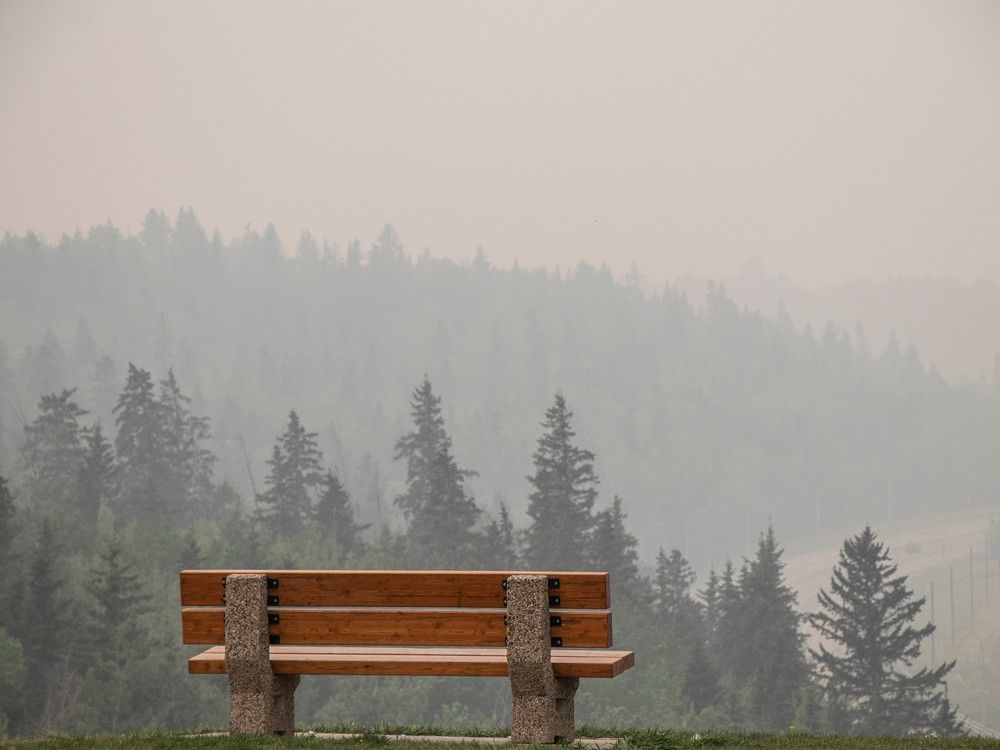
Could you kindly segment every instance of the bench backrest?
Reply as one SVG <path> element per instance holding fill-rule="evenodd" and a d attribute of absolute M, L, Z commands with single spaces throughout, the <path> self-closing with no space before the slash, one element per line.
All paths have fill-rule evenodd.
<path fill-rule="evenodd" d="M 233 573 L 260 573 L 268 578 L 268 618 L 271 644 L 289 645 L 432 646 L 498 647 L 506 645 L 505 588 L 506 578 L 518 571 L 417 571 L 189 570 L 180 572 L 183 643 L 223 645 L 225 640 L 224 610 L 226 577 Z M 612 646 L 612 636 L 608 574 L 600 572 L 542 572 L 549 580 L 550 626 L 554 647 L 605 648 Z"/>

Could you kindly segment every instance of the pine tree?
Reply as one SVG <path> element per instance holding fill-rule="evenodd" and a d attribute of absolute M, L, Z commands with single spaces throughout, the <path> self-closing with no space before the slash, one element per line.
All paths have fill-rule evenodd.
<path fill-rule="evenodd" d="M 549 568 L 568 570 L 585 569 L 588 563 L 590 536 L 595 523 L 592 511 L 597 492 L 595 486 L 597 482 L 593 467 L 594 454 L 573 444 L 575 433 L 571 427 L 572 415 L 561 393 L 557 393 L 553 405 L 548 409 L 542 426 L 544 430 L 533 456 L 535 474 L 527 478 L 533 488 L 529 496 L 528 514 L 532 521 L 525 533 L 524 557 L 529 566 L 538 570 Z"/>
<path fill-rule="evenodd" d="M 682 677 L 681 692 L 682 696 L 691 706 L 695 712 L 700 712 L 715 702 L 720 693 L 719 672 L 707 655 L 700 639 L 694 639 Z"/>
<path fill-rule="evenodd" d="M 279 535 L 290 536 L 301 532 L 313 514 L 314 496 L 324 478 L 321 466 L 322 456 L 316 441 L 316 433 L 307 432 L 300 422 L 297 413 L 292 409 L 285 431 L 274 445 L 271 458 L 268 462 L 270 469 L 266 482 L 267 490 L 257 498 L 261 506 L 260 516 L 272 532 Z"/>
<path fill-rule="evenodd" d="M 516 535 L 510 515 L 505 502 L 500 502 L 497 517 L 491 519 L 485 530 L 484 553 L 483 563 L 487 568 L 504 569 L 515 569 L 519 562 L 519 554 Z"/>
<path fill-rule="evenodd" d="M 712 644 L 715 640 L 721 615 L 721 605 L 723 581 L 719 576 L 714 567 L 711 567 L 705 587 L 698 595 L 702 606 L 702 614 L 706 632 L 706 641 Z"/>
<path fill-rule="evenodd" d="M 782 552 L 775 539 L 772 527 L 759 540 L 757 554 L 744 568 L 739 578 L 739 599 L 735 609 L 734 628 L 727 634 L 732 638 L 723 649 L 723 663 L 729 670 L 735 683 L 746 686 L 747 717 L 754 727 L 767 731 L 782 729 L 792 724 L 799 693 L 808 676 L 802 649 L 803 637 L 799 630 L 800 616 L 795 612 L 796 594 L 784 583 Z"/>
<path fill-rule="evenodd" d="M 5 478 L 0 474 L 0 570 L 8 571 L 9 575 L 3 577 L 0 581 L 0 599 L 8 601 L 13 600 L 13 587 L 12 580 L 16 562 L 12 547 L 16 534 L 15 520 L 16 512 L 13 495 Z M 12 608 L 2 607 L 0 611 L 0 630 L 12 630 L 16 623 L 15 612 Z"/>
<path fill-rule="evenodd" d="M 126 384 L 113 411 L 115 415 L 117 428 L 115 450 L 120 472 L 121 487 L 120 499 L 123 513 L 127 519 L 148 519 L 168 517 L 179 510 L 177 499 L 166 496 L 164 484 L 164 438 L 159 405 L 155 396 L 153 382 L 149 372 L 129 363 Z"/>
<path fill-rule="evenodd" d="M 22 614 L 23 618 L 18 635 L 24 647 L 29 674 L 42 675 L 69 651 L 67 619 L 64 610 L 64 603 L 61 592 L 64 582 L 57 572 L 60 566 L 62 550 L 56 541 L 52 528 L 48 520 L 44 519 L 30 563 L 27 585 L 27 597 Z"/>
<path fill-rule="evenodd" d="M 622 499 L 616 495 L 613 500 L 611 507 L 596 514 L 594 529 L 592 533 L 592 563 L 596 570 L 608 572 L 616 592 L 621 592 L 625 598 L 635 602 L 639 597 L 638 541 L 635 536 L 629 533 L 625 525 L 626 515 L 622 509 Z"/>
<path fill-rule="evenodd" d="M 190 516 L 202 514 L 212 494 L 212 480 L 213 468 L 216 458 L 205 445 L 209 436 L 209 419 L 195 416 L 190 411 L 190 399 L 181 392 L 171 368 L 166 378 L 160 381 L 160 393 L 158 401 L 158 409 L 162 435 L 164 474 L 162 481 L 165 490 L 179 501 L 181 510 Z"/>
<path fill-rule="evenodd" d="M 24 458 L 29 478 L 28 485 L 29 493 L 35 500 L 48 503 L 61 511 L 74 505 L 77 494 L 79 473 L 84 453 L 81 431 L 78 420 L 87 413 L 72 400 L 75 389 L 55 394 L 43 395 L 39 404 L 39 414 L 33 422 L 25 428 Z"/>
<path fill-rule="evenodd" d="M 116 469 L 112 447 L 103 434 L 99 423 L 86 431 L 85 448 L 79 478 L 78 503 L 81 519 L 87 528 L 92 528 L 97 520 L 99 509 L 102 502 L 110 502 L 114 496 Z"/>
<path fill-rule="evenodd" d="M 418 563 L 431 563 L 440 567 L 452 567 L 466 564 L 475 557 L 480 541 L 473 529 L 481 512 L 466 490 L 464 481 L 475 473 L 462 470 L 452 454 L 452 444 L 444 426 L 439 397 L 434 395 L 427 376 L 413 392 L 411 406 L 414 429 L 400 438 L 396 443 L 395 460 L 405 460 L 407 468 L 407 490 L 396 498 L 395 503 L 403 512 L 408 524 L 407 540 L 411 559 Z"/>
<path fill-rule="evenodd" d="M 672 638 L 678 639 L 690 647 L 695 643 L 702 640 L 703 627 L 699 605 L 691 595 L 691 588 L 695 579 L 695 575 L 689 563 L 677 549 L 673 549 L 668 556 L 662 548 L 658 552 L 653 580 L 653 607 L 660 620 L 671 634 Z"/>
<path fill-rule="evenodd" d="M 809 650 L 817 663 L 821 682 L 827 695 L 844 700 L 851 731 L 864 734 L 902 734 L 934 731 L 936 719 L 950 731 L 957 728 L 949 717 L 953 713 L 940 689 L 954 662 L 914 670 L 913 666 L 920 654 L 920 642 L 935 630 L 932 622 L 918 628 L 913 625 L 925 604 L 925 598 L 916 598 L 906 585 L 906 576 L 897 575 L 898 567 L 890 561 L 888 548 L 879 541 L 869 526 L 844 542 L 828 590 L 819 593 L 820 611 L 810 616 L 810 622 L 822 636 L 838 646 L 837 652 L 830 652 L 822 642 L 817 650 Z"/>
<path fill-rule="evenodd" d="M 91 591 L 93 599 L 91 610 L 91 627 L 87 639 L 90 652 L 100 662 L 121 665 L 129 659 L 129 651 L 140 646 L 141 630 L 138 618 L 149 610 L 148 606 L 149 596 L 143 592 L 139 578 L 122 558 L 121 542 L 115 537 L 99 552 L 96 563 L 91 572 Z"/>
<path fill-rule="evenodd" d="M 355 556 L 364 544 L 360 534 L 371 524 L 356 524 L 350 497 L 337 475 L 328 469 L 323 478 L 320 496 L 316 503 L 313 515 L 314 522 L 324 533 L 332 536 L 339 558 L 339 564 L 344 564 Z"/>
<path fill-rule="evenodd" d="M 184 538 L 184 545 L 180 553 L 178 560 L 180 570 L 200 569 L 204 563 L 204 559 L 201 548 L 193 532 L 188 532 Z"/>

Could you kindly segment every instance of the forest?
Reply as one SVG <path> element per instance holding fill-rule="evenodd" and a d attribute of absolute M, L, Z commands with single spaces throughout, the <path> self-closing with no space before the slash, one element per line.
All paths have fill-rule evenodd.
<path fill-rule="evenodd" d="M 919 663 L 921 641 L 930 633 L 923 608 L 866 524 L 886 518 L 926 516 L 940 506 L 981 508 L 995 505 L 1000 387 L 949 385 L 910 348 L 895 342 L 873 354 L 859 332 L 798 330 L 785 315 L 773 320 L 735 306 L 718 286 L 709 286 L 703 313 L 672 287 L 648 291 L 638 271 L 617 282 L 606 268 L 543 269 L 493 268 L 482 250 L 466 265 L 407 252 L 390 226 L 365 251 L 356 240 L 342 248 L 304 236 L 288 254 L 272 227 L 225 242 L 184 209 L 172 220 L 152 210 L 134 237 L 106 224 L 51 245 L 32 235 L 6 235 L 0 245 L 0 551 L 6 607 L 0 613 L 0 724 L 8 734 L 222 725 L 225 715 L 224 680 L 187 676 L 178 623 L 177 571 L 197 567 L 524 568 L 598 569 L 612 572 L 616 644 L 637 651 L 639 666 L 612 684 L 584 685 L 579 703 L 581 721 L 606 725 L 781 729 L 870 733 L 957 732 L 959 721 L 942 688 L 951 666 Z M 504 680 L 307 679 L 297 694 L 301 722 L 504 724 L 510 700 Z M 801 603 L 783 579 L 781 538 L 803 545 L 830 533 L 847 539 L 825 600 Z M 804 641 L 804 618 L 838 644 L 853 643 L 849 622 L 882 596 L 889 602 L 885 641 L 874 653 L 813 651 Z"/>

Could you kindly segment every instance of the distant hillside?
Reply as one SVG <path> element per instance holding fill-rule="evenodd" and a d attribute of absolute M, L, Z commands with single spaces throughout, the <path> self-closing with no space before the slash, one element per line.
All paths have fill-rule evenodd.
<path fill-rule="evenodd" d="M 392 499 L 401 487 L 402 467 L 392 461 L 394 441 L 408 426 L 409 393 L 426 371 L 440 395 L 461 466 L 480 472 L 470 486 L 487 510 L 501 497 L 523 514 L 532 452 L 544 410 L 560 388 L 575 411 L 580 444 L 597 452 L 603 506 L 619 493 L 648 559 L 658 546 L 681 546 L 700 565 L 741 550 L 770 518 L 789 547 L 809 542 L 817 533 L 856 529 L 862 522 L 997 504 L 1000 473 L 1000 398 L 990 385 L 951 387 L 904 347 L 875 357 L 833 330 L 804 336 L 787 321 L 743 310 L 716 288 L 694 305 L 674 286 L 645 296 L 636 285 L 616 282 L 607 270 L 583 265 L 563 275 L 519 268 L 495 269 L 482 253 L 469 265 L 408 253 L 388 226 L 368 249 L 355 242 L 338 249 L 303 238 L 291 259 L 272 228 L 228 241 L 207 235 L 189 210 L 173 221 L 151 211 L 139 236 L 128 237 L 107 224 L 49 247 L 33 236 L 4 236 L 0 254 L 0 466 L 15 465 L 21 418 L 31 420 L 40 393 L 79 385 L 79 401 L 107 424 L 130 360 L 162 375 L 172 365 L 184 390 L 195 394 L 194 411 L 211 416 L 220 472 L 250 498 L 250 473 L 259 485 L 271 444 L 293 406 L 343 475 L 363 517 L 395 523 Z"/>
<path fill-rule="evenodd" d="M 914 342 L 928 366 L 932 365 L 950 382 L 992 382 L 1000 377 L 1000 285 L 986 281 L 969 283 L 947 278 L 889 278 L 881 281 L 859 280 L 845 284 L 814 288 L 798 285 L 783 275 L 770 275 L 758 261 L 750 261 L 738 276 L 722 280 L 726 291 L 740 307 L 760 310 L 770 317 L 777 316 L 781 304 L 799 330 L 809 323 L 818 336 L 830 321 L 857 340 L 861 322 L 865 343 L 875 353 L 881 353 L 893 333 L 901 346 Z M 707 280 L 685 275 L 676 284 L 695 300 L 701 300 Z"/>

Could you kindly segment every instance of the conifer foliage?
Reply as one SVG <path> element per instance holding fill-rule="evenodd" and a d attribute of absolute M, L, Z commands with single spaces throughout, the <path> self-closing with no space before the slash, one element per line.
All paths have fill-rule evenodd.
<path fill-rule="evenodd" d="M 557 393 L 553 404 L 546 412 L 542 426 L 544 430 L 533 455 L 535 473 L 527 478 L 533 488 L 529 496 L 528 516 L 533 520 L 526 532 L 524 555 L 529 567 L 536 569 L 547 568 L 569 570 L 586 568 L 589 555 L 588 549 L 595 520 L 593 514 L 597 480 L 593 466 L 594 454 L 573 444 L 574 433 L 571 424 L 573 413 L 568 407 L 562 393 Z"/>
<path fill-rule="evenodd" d="M 408 525 L 408 544 L 415 562 L 434 562 L 436 567 L 447 567 L 466 561 L 478 545 L 474 527 L 481 512 L 465 488 L 465 479 L 475 474 L 459 467 L 452 453 L 451 439 L 445 429 L 439 397 L 434 395 L 430 380 L 426 377 L 412 393 L 411 410 L 414 428 L 397 441 L 395 458 L 406 462 L 406 490 L 396 498 L 396 505 L 404 512 Z"/>
<path fill-rule="evenodd" d="M 898 568 L 890 559 L 888 549 L 867 525 L 862 532 L 844 542 L 828 589 L 819 593 L 820 611 L 810 616 L 810 622 L 837 650 L 831 651 L 822 643 L 811 653 L 818 665 L 819 677 L 828 700 L 841 703 L 845 725 L 836 729 L 863 734 L 956 733 L 960 726 L 943 692 L 944 679 L 955 662 L 913 669 L 921 650 L 921 643 L 936 627 L 930 623 L 921 626 L 914 624 L 926 602 L 906 587 L 906 576 L 897 575 Z"/>
<path fill-rule="evenodd" d="M 258 497 L 261 517 L 273 533 L 289 536 L 301 532 L 314 513 L 315 496 L 324 479 L 321 463 L 322 454 L 317 445 L 316 433 L 308 432 L 302 425 L 296 412 L 292 409 L 285 431 L 277 440 L 268 463 L 270 470 L 266 480 L 267 490 Z"/>

